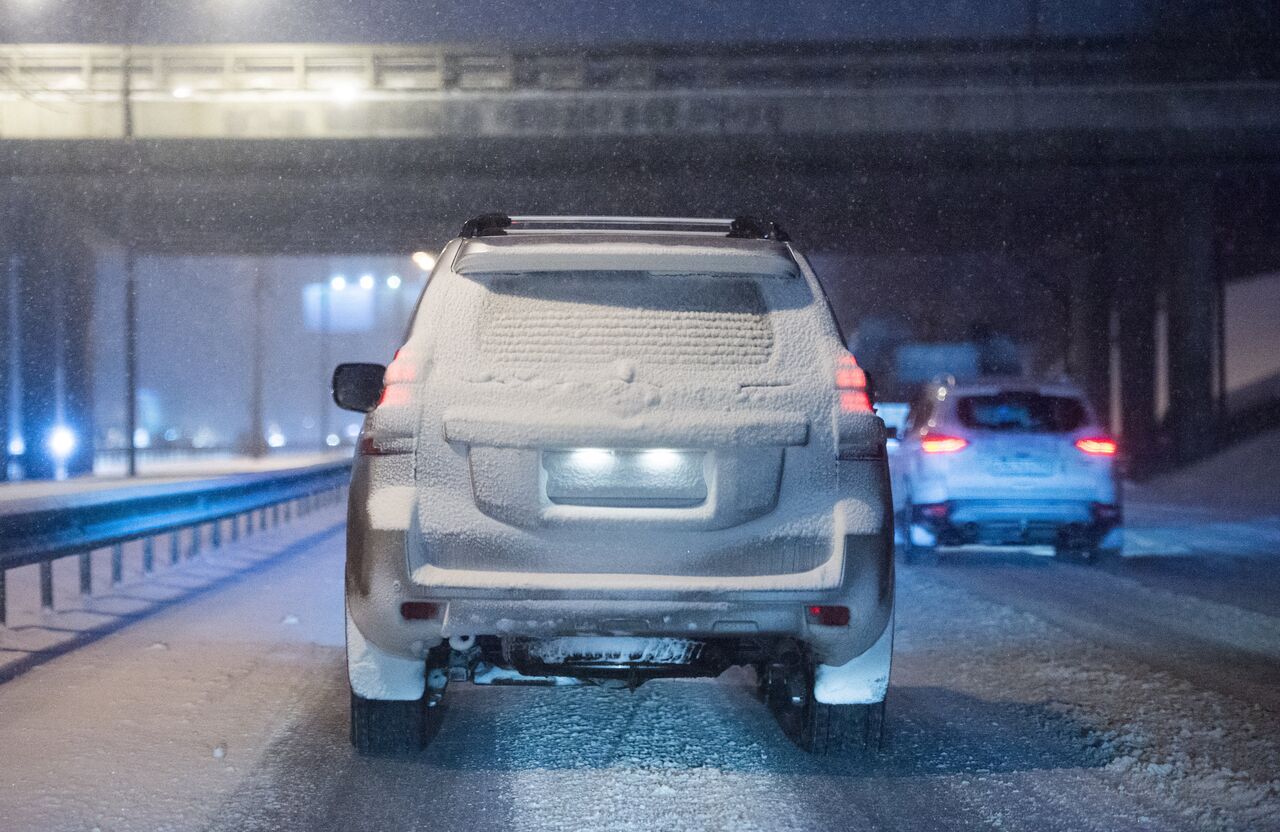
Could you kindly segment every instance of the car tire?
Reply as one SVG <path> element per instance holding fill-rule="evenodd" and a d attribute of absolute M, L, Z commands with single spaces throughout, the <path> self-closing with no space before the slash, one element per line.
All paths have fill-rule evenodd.
<path fill-rule="evenodd" d="M 427 708 L 425 699 L 407 700 L 378 700 L 362 698 L 353 691 L 351 695 L 350 718 L 350 740 L 360 754 L 404 754 L 416 752 L 424 748 L 429 737 L 430 722 L 438 708 Z"/>
<path fill-rule="evenodd" d="M 911 565 L 933 565 L 938 562 L 937 546 L 921 546 L 913 543 L 911 536 L 911 518 L 915 512 L 912 503 L 908 500 L 897 518 L 897 522 L 902 532 L 902 540 L 900 550 L 903 563 Z"/>
<path fill-rule="evenodd" d="M 1096 564 L 1100 559 L 1100 554 L 1098 550 L 1092 547 L 1054 546 L 1054 558 L 1062 562 L 1086 565 Z"/>
<path fill-rule="evenodd" d="M 847 758 L 872 758 L 880 751 L 883 744 L 885 703 L 839 705 L 820 703 L 810 695 L 801 718 L 799 742 L 802 749 L 816 756 L 841 756 Z"/>

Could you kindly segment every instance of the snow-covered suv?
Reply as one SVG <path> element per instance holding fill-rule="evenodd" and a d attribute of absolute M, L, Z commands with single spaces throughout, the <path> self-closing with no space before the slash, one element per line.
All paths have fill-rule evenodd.
<path fill-rule="evenodd" d="M 635 685 L 654 677 L 713 676 L 734 665 L 754 665 L 764 695 L 804 746 L 819 753 L 877 747 L 890 668 L 894 601 L 891 504 L 883 424 L 869 406 L 864 373 L 846 350 L 823 291 L 809 266 L 775 225 L 749 221 L 483 216 L 470 221 L 437 259 L 405 342 L 389 367 L 343 364 L 334 374 L 337 404 L 368 413 L 358 444 L 350 495 L 346 581 L 347 645 L 353 744 L 365 751 L 417 748 L 429 736 L 448 682 Z"/>

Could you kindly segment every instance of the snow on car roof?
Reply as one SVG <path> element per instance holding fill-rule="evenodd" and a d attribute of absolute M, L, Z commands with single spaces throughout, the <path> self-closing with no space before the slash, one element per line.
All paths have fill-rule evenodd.
<path fill-rule="evenodd" d="M 587 240 L 568 240 L 563 233 L 543 236 L 525 235 L 507 238 L 488 238 L 466 242 L 459 248 L 451 267 L 456 274 L 508 273 L 561 271 L 631 271 L 797 277 L 799 270 L 786 245 L 770 241 L 726 239 L 708 239 L 704 236 L 669 234 L 646 235 L 639 239 L 636 234 L 594 234 Z"/>

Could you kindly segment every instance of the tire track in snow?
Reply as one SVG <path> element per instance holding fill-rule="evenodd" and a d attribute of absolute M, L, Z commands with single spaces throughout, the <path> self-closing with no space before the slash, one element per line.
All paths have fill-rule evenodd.
<path fill-rule="evenodd" d="M 512 689 L 501 693 L 524 702 L 509 702 L 501 711 L 495 752 L 511 775 L 512 830 L 772 830 L 814 827 L 807 814 L 812 802 L 787 778 L 779 778 L 777 769 L 787 758 L 752 729 L 741 700 L 748 698 L 743 690 L 726 690 L 726 682 L 700 681 L 650 682 L 634 692 L 596 688 Z M 762 719 L 770 719 L 763 705 L 752 701 Z"/>

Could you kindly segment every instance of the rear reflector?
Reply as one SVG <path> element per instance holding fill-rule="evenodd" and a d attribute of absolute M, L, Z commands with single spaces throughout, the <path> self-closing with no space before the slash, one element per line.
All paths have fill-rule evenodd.
<path fill-rule="evenodd" d="M 815 623 L 825 626 L 847 626 L 850 622 L 850 609 L 845 606 L 814 605 L 808 607 L 808 614 Z"/>
<path fill-rule="evenodd" d="M 431 602 L 413 602 L 412 601 L 402 603 L 400 609 L 402 618 L 409 620 L 424 620 L 435 619 L 439 611 L 439 605 Z"/>
<path fill-rule="evenodd" d="M 941 435 L 926 435 L 921 440 L 921 449 L 926 453 L 953 453 L 962 450 L 970 444 L 965 438 Z"/>
<path fill-rule="evenodd" d="M 1116 454 L 1118 447 L 1117 443 L 1112 439 L 1104 437 L 1090 437 L 1080 439 L 1075 442 L 1075 446 L 1084 453 L 1091 455 L 1095 455 L 1110 456 Z"/>
<path fill-rule="evenodd" d="M 951 507 L 950 503 L 944 502 L 943 503 L 923 504 L 919 504 L 915 506 L 915 510 L 918 517 L 933 520 L 946 520 L 949 515 Z"/>
<path fill-rule="evenodd" d="M 409 454 L 413 452 L 413 438 L 399 437 L 379 437 L 367 435 L 361 437 L 358 442 L 356 452 L 358 456 L 384 456 L 404 454 Z"/>
<path fill-rule="evenodd" d="M 1091 506 L 1093 517 L 1096 522 L 1116 522 L 1120 520 L 1122 515 L 1121 506 L 1113 504 L 1095 503 Z"/>

